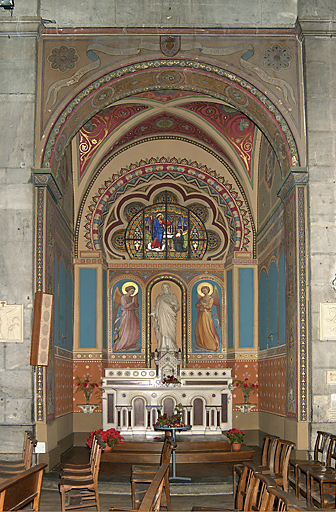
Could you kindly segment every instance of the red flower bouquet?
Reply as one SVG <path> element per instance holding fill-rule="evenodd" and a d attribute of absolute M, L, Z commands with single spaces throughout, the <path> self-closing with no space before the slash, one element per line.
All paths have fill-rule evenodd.
<path fill-rule="evenodd" d="M 94 434 L 99 434 L 100 437 L 102 441 L 110 447 L 114 446 L 117 444 L 122 444 L 124 440 L 124 438 L 120 435 L 120 431 L 117 430 L 113 428 L 109 428 L 111 429 L 103 430 L 105 429 L 100 429 L 96 431 L 91 431 L 86 444 L 91 449 L 92 445 Z"/>
<path fill-rule="evenodd" d="M 229 440 L 230 443 L 233 444 L 237 443 L 238 444 L 242 444 L 244 440 L 245 432 L 241 430 L 235 428 L 231 428 L 227 433 L 226 435 Z"/>

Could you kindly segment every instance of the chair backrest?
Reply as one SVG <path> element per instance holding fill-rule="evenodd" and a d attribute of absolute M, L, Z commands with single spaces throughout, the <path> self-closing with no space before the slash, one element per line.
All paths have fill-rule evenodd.
<path fill-rule="evenodd" d="M 269 487 L 276 487 L 277 485 L 275 481 L 268 475 L 266 475 L 259 473 L 255 473 L 253 478 L 251 479 L 253 483 L 248 491 L 244 508 L 246 510 L 266 511 L 269 497 L 269 493 L 268 491 Z"/>
<path fill-rule="evenodd" d="M 92 440 L 92 444 L 90 454 L 89 465 L 90 463 L 91 471 L 93 472 L 95 456 L 96 456 L 98 449 L 99 451 L 98 441 L 98 437 L 95 435 L 94 435 Z"/>
<path fill-rule="evenodd" d="M 37 441 L 32 432 L 26 432 L 25 435 L 24 445 L 23 452 L 23 460 L 24 466 L 26 470 L 30 468 L 31 467 L 32 459 L 34 449 L 35 445 L 36 447 Z"/>
<path fill-rule="evenodd" d="M 160 463 L 160 464 L 165 463 L 169 463 L 172 451 L 177 445 L 178 444 L 171 439 L 173 438 L 166 437 L 164 441 L 163 447 L 161 452 Z"/>
<path fill-rule="evenodd" d="M 101 437 L 97 434 L 95 434 L 96 442 L 96 448 L 91 464 L 91 470 L 94 482 L 97 484 L 98 482 L 99 469 L 100 469 L 101 456 L 102 452 L 106 446 L 106 444 L 102 442 Z"/>
<path fill-rule="evenodd" d="M 254 473 L 252 468 L 250 467 L 248 463 L 243 463 L 243 468 L 239 480 L 235 497 L 235 510 L 243 510 L 246 499 L 247 493 L 248 492 L 250 483 Z"/>
<path fill-rule="evenodd" d="M 164 481 L 166 474 L 169 469 L 169 463 L 162 463 L 159 469 L 153 479 L 142 501 L 138 510 L 141 512 L 146 511 L 159 511 L 160 509 L 161 499 Z"/>
<path fill-rule="evenodd" d="M 296 500 L 296 499 L 292 494 L 285 491 L 276 487 L 268 487 L 268 491 L 269 497 L 268 502 L 266 510 L 269 511 L 292 511 L 308 510 L 303 507 L 301 509 Z"/>
<path fill-rule="evenodd" d="M 22 472 L 7 480 L 0 486 L 0 511 L 17 510 L 32 502 L 32 510 L 39 511 L 39 503 L 43 477 L 45 468 L 48 464 L 40 464 Z"/>
<path fill-rule="evenodd" d="M 265 439 L 264 440 L 263 448 L 261 458 L 261 465 L 264 466 L 270 467 L 270 462 L 272 459 L 272 456 L 274 461 L 274 456 L 276 444 L 276 440 L 280 438 L 278 436 L 266 435 Z"/>
<path fill-rule="evenodd" d="M 321 431 L 317 431 L 316 439 L 314 449 L 314 461 L 316 461 L 320 462 L 324 465 L 328 464 L 327 463 L 328 452 L 329 450 L 331 438 L 331 434 L 328 432 Z"/>
<path fill-rule="evenodd" d="M 336 469 L 336 436 L 334 435 L 330 435 L 330 441 L 329 441 L 327 454 L 326 461 L 326 466 L 331 468 Z"/>
<path fill-rule="evenodd" d="M 276 452 L 274 462 L 274 473 L 282 476 L 283 482 L 283 487 L 286 492 L 288 489 L 288 476 L 290 455 L 292 450 L 295 446 L 295 443 L 281 439 L 277 439 L 277 445 Z"/>

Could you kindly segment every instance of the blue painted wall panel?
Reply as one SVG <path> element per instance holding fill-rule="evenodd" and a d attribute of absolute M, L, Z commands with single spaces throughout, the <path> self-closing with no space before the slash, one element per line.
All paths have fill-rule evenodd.
<path fill-rule="evenodd" d="M 97 293 L 96 289 L 97 283 L 97 274 L 96 269 L 80 269 L 80 314 L 80 348 L 96 348 L 96 311 Z"/>
<path fill-rule="evenodd" d="M 67 271 L 67 280 L 66 284 L 67 288 L 67 315 L 66 319 L 67 327 L 67 331 L 66 335 L 67 337 L 66 342 L 66 346 L 68 350 L 72 351 L 73 347 L 73 283 L 71 271 Z"/>
<path fill-rule="evenodd" d="M 264 270 L 261 274 L 259 284 L 259 349 L 263 350 L 267 349 L 267 276 Z"/>
<path fill-rule="evenodd" d="M 239 269 L 239 347 L 249 348 L 253 346 L 253 304 L 254 292 L 253 273 L 253 269 L 248 268 L 246 269 Z"/>
<path fill-rule="evenodd" d="M 285 260 L 285 256 L 284 252 L 280 255 L 279 268 L 279 344 L 282 345 L 286 344 L 286 279 Z"/>
<path fill-rule="evenodd" d="M 227 290 L 228 312 L 228 348 L 233 348 L 233 296 L 232 275 L 232 270 L 227 271 Z"/>

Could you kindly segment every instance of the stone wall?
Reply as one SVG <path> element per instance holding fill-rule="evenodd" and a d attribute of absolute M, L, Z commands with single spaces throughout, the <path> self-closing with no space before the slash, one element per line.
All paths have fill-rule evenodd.
<path fill-rule="evenodd" d="M 0 131 L 0 181 L 1 185 L 0 206 L 0 300 L 12 304 L 24 304 L 24 343 L 0 343 L 0 439 L 2 452 L 17 452 L 22 450 L 23 434 L 24 430 L 31 429 L 34 421 L 34 411 L 33 390 L 34 374 L 29 362 L 34 294 L 33 279 L 34 187 L 32 181 L 32 171 L 34 164 L 34 131 L 36 80 L 36 56 L 38 23 L 29 22 L 14 24 L 9 12 L 0 11 L 0 60 L 1 64 L 0 103 L 1 120 Z"/>
<path fill-rule="evenodd" d="M 311 376 L 312 440 L 317 429 L 336 432 L 334 424 L 335 412 L 335 403 L 332 399 L 332 394 L 336 393 L 336 385 L 327 385 L 327 370 L 333 370 L 336 365 L 336 341 L 328 340 L 321 341 L 320 324 L 320 303 L 336 303 L 336 289 L 333 283 L 336 275 L 335 240 L 336 233 L 335 220 L 335 126 L 336 94 L 335 86 L 336 72 L 334 55 L 336 50 L 335 32 L 336 24 L 336 11 L 334 2 L 303 2 L 299 12 L 300 16 L 299 20 L 302 31 L 306 65 L 305 70 L 305 83 L 307 103 L 307 131 L 308 145 L 309 199 L 311 207 L 309 220 L 310 228 L 310 285 L 311 305 L 310 309 L 311 329 L 311 347 L 310 356 Z"/>
<path fill-rule="evenodd" d="M 308 165 L 311 212 L 309 217 L 311 250 L 309 259 L 311 307 L 311 377 L 312 383 L 313 429 L 331 430 L 332 408 L 331 394 L 336 392 L 335 386 L 326 385 L 326 370 L 335 368 L 336 362 L 335 341 L 320 341 L 319 324 L 319 302 L 336 302 L 335 293 L 332 283 L 336 274 L 335 251 L 335 98 L 336 94 L 334 57 L 336 49 L 335 32 L 336 12 L 334 0 L 326 0 L 322 3 L 315 0 L 270 0 L 240 1 L 142 0 L 87 2 L 81 1 L 27 0 L 16 4 L 12 18 L 8 11 L 0 10 L 0 60 L 1 64 L 0 101 L 1 122 L 0 129 L 0 181 L 1 185 L 0 208 L 1 236 L 0 251 L 0 298 L 9 304 L 24 304 L 24 344 L 0 345 L 0 425 L 10 426 L 1 430 L 2 451 L 15 451 L 24 427 L 33 423 L 33 372 L 29 364 L 29 357 L 34 285 L 33 249 L 34 245 L 34 187 L 32 181 L 32 171 L 34 167 L 34 153 L 36 74 L 36 51 L 38 35 L 42 25 L 60 28 L 89 27 L 155 27 L 160 31 L 174 27 L 195 28 L 292 28 L 298 14 L 302 31 L 305 56 L 305 80 L 307 107 Z"/>

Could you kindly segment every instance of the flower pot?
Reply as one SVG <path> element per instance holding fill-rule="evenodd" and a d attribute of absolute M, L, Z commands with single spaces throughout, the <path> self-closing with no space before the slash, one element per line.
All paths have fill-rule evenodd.
<path fill-rule="evenodd" d="M 239 443 L 232 443 L 232 451 L 236 452 L 241 451 L 241 444 Z"/>
<path fill-rule="evenodd" d="M 107 444 L 105 448 L 104 449 L 105 454 L 107 452 L 111 452 L 113 450 L 113 446 L 109 446 Z"/>

